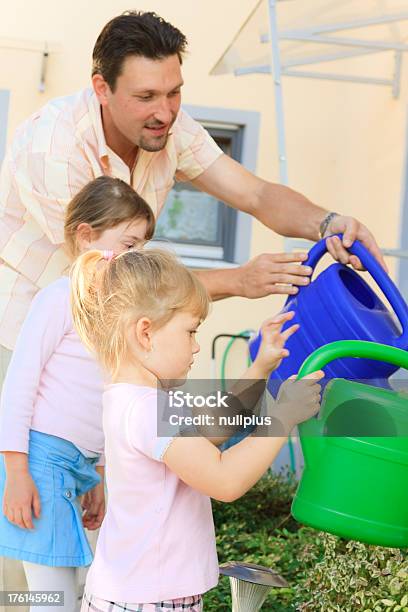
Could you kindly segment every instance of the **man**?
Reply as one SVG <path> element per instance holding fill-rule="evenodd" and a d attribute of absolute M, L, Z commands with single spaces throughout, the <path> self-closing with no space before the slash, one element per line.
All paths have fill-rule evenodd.
<path fill-rule="evenodd" d="M 185 36 L 177 29 L 153 13 L 129 12 L 110 21 L 101 32 L 93 51 L 92 87 L 74 96 L 52 100 L 20 127 L 4 161 L 0 178 L 0 386 L 19 330 L 32 299 L 38 290 L 59 277 L 68 264 L 63 249 L 63 226 L 65 209 L 70 199 L 90 180 L 104 173 L 121 178 L 133 186 L 148 202 L 158 216 L 175 179 L 187 181 L 237 209 L 247 212 L 281 235 L 317 240 L 321 236 L 344 231 L 343 245 L 336 237 L 327 240 L 330 253 L 338 260 L 360 267 L 359 261 L 344 250 L 358 237 L 384 266 L 378 246 L 369 231 L 355 219 L 334 214 L 314 205 L 303 196 L 286 187 L 270 183 L 256 177 L 222 152 L 204 129 L 180 109 L 182 84 L 181 63 L 187 44 Z M 305 256 L 297 254 L 264 254 L 235 269 L 197 272 L 214 300 L 234 295 L 255 298 L 274 293 L 296 294 L 298 285 L 308 284 L 311 270 L 299 264 Z M 15 589 L 17 583 L 3 577 Z"/>
<path fill-rule="evenodd" d="M 383 264 L 381 254 L 370 232 L 355 219 L 334 214 L 314 205 L 303 196 L 286 187 L 270 183 L 255 176 L 222 152 L 204 129 L 180 109 L 182 84 L 181 61 L 187 44 L 185 36 L 177 29 L 153 13 L 130 12 L 110 20 L 99 35 L 93 51 L 92 87 L 74 96 L 52 100 L 20 127 L 3 164 L 0 187 L 0 345 L 11 351 L 30 303 L 36 292 L 59 276 L 68 263 L 63 250 L 63 223 L 66 204 L 85 183 L 102 174 L 109 174 L 127 180 L 147 201 L 158 216 L 175 179 L 187 181 L 237 209 L 247 212 L 281 235 L 317 240 L 321 230 L 325 234 L 344 232 L 343 245 L 348 246 L 358 237 Z M 309 283 L 310 269 L 298 265 L 305 255 L 293 254 L 265 254 L 236 269 L 197 272 L 214 300 L 238 294 L 252 299 L 274 293 L 297 293 L 297 286 Z M 349 255 L 337 238 L 327 240 L 329 250 L 336 259 L 360 267 L 357 258 Z"/>

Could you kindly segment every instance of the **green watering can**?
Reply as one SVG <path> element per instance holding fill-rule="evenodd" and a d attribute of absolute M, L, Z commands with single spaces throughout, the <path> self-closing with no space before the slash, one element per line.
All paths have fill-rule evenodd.
<path fill-rule="evenodd" d="M 387 547 L 408 547 L 408 396 L 398 392 L 344 379 L 333 379 L 327 385 L 324 392 L 319 416 L 300 424 L 299 430 L 305 466 L 292 506 L 292 515 L 300 522 L 341 537 Z M 346 357 L 364 358 L 386 362 L 408 369 L 408 352 L 391 346 L 364 341 L 351 340 L 334 342 L 321 347 L 307 358 L 299 371 L 298 378 L 320 369 L 333 360 Z"/>

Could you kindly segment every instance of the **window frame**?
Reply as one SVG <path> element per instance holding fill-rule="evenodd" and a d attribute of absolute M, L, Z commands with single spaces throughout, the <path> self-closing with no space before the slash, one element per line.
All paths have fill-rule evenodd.
<path fill-rule="evenodd" d="M 0 89 L 0 127 L 1 125 L 0 134 L 0 167 L 3 160 L 5 154 L 6 148 L 7 135 L 8 117 L 10 98 L 10 91 L 8 90 Z"/>
<path fill-rule="evenodd" d="M 397 274 L 398 285 L 402 294 L 407 301 L 408 299 L 408 258 L 405 256 L 408 249 L 408 167 L 408 121 L 407 119 L 405 129 L 405 143 L 404 162 L 402 170 L 401 202 L 400 205 L 400 224 L 399 247 L 404 254 L 398 261 Z"/>

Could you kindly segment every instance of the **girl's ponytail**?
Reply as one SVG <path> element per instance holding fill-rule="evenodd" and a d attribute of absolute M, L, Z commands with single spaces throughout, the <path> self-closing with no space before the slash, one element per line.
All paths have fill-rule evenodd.
<path fill-rule="evenodd" d="M 85 253 L 78 257 L 72 266 L 70 274 L 71 278 L 71 306 L 74 326 L 83 343 L 90 351 L 95 352 L 95 348 L 98 332 L 101 328 L 101 321 L 103 314 L 100 302 L 99 293 L 97 288 L 101 281 L 101 277 L 106 271 L 109 259 L 104 251 L 93 250 Z M 105 266 L 101 266 L 101 261 L 105 261 Z"/>

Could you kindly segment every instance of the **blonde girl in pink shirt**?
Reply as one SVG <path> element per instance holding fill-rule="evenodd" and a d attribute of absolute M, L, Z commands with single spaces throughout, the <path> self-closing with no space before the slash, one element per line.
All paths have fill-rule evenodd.
<path fill-rule="evenodd" d="M 110 373 L 112 383 L 105 388 L 103 399 L 103 425 L 105 436 L 106 474 L 108 493 L 107 511 L 99 536 L 94 560 L 89 571 L 81 611 L 101 612 L 117 610 L 163 612 L 169 610 L 198 612 L 202 609 L 202 594 L 217 585 L 218 567 L 210 497 L 227 502 L 236 500 L 255 484 L 272 463 L 293 426 L 315 414 L 319 407 L 319 373 L 306 382 L 292 381 L 284 386 L 277 402 L 270 402 L 268 410 L 275 426 L 273 437 L 250 436 L 222 453 L 211 440 L 201 436 L 189 437 L 159 432 L 168 417 L 167 392 L 173 381 L 184 381 L 200 348 L 195 337 L 200 322 L 207 316 L 209 301 L 205 289 L 198 279 L 171 255 L 159 250 L 129 251 L 116 257 L 99 251 L 90 251 L 79 258 L 72 268 L 71 285 L 74 324 L 85 345 L 94 352 L 105 370 Z M 265 381 L 270 373 L 288 353 L 284 348 L 285 340 L 298 329 L 295 325 L 282 333 L 282 324 L 291 319 L 294 313 L 285 313 L 265 322 L 262 329 L 263 341 L 256 360 L 244 375 L 243 379 Z"/>
<path fill-rule="evenodd" d="M 93 556 L 83 527 L 94 530 L 100 526 L 104 515 L 102 394 L 103 378 L 97 362 L 82 344 L 73 327 L 70 306 L 69 276 L 64 276 L 40 291 L 34 299 L 19 336 L 2 391 L 0 417 L 0 489 L 3 510 L 0 514 L 0 556 L 22 560 L 30 591 L 64 591 L 64 606 L 61 597 L 53 600 L 60 611 L 74 612 L 77 601 L 76 568 L 90 564 Z M 121 180 L 103 176 L 86 185 L 68 205 L 65 224 L 65 243 L 71 259 L 89 249 L 104 248 L 120 253 L 136 246 L 152 236 L 154 229 L 154 216 L 149 206 L 131 187 Z M 40 598 L 32 608 L 37 612 L 48 610 L 50 602 Z"/>

